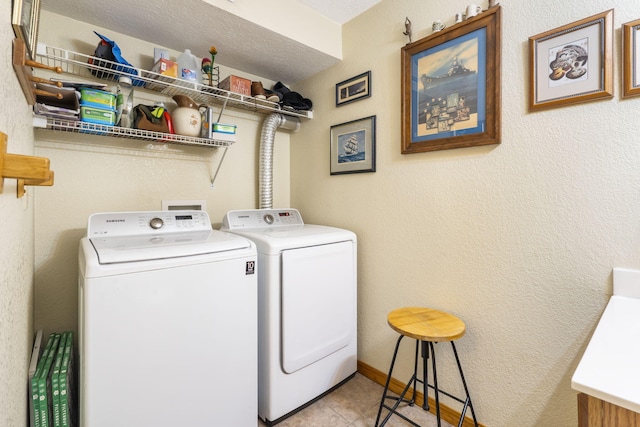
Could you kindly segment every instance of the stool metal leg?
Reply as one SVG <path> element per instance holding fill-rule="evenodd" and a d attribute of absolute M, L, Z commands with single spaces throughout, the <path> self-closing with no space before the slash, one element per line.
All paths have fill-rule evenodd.
<path fill-rule="evenodd" d="M 422 408 L 427 411 L 429 411 L 428 394 L 428 367 L 427 360 L 429 357 L 429 351 L 428 346 L 426 341 L 420 341 L 422 349 L 423 373 L 423 396 L 424 396 Z"/>
<path fill-rule="evenodd" d="M 414 373 L 412 378 L 413 382 L 413 388 L 412 397 L 410 401 L 408 402 L 411 407 L 415 404 L 417 393 L 417 384 L 419 380 L 418 380 L 417 376 L 418 360 L 419 344 L 417 340 L 416 341 L 415 353 L 414 360 Z"/>
<path fill-rule="evenodd" d="M 375 427 L 379 427 L 379 422 L 382 410 L 385 405 L 384 405 L 388 390 L 396 358 L 401 341 L 404 336 L 400 335 L 397 341 L 391 363 L 389 373 L 387 377 L 384 389 L 376 420 Z M 392 412 L 390 412 L 384 420 L 380 426 L 383 426 L 391 416 Z"/>
<path fill-rule="evenodd" d="M 434 349 L 433 342 L 428 342 L 431 353 L 432 360 L 433 380 L 433 385 L 435 400 L 436 411 L 437 423 L 437 427 L 441 427 L 441 420 L 439 400 L 439 391 L 437 379 L 436 358 Z"/>
<path fill-rule="evenodd" d="M 421 427 L 418 424 L 396 411 L 400 403 L 404 402 L 413 405 L 415 401 L 416 394 L 415 389 L 415 381 L 416 377 L 418 348 L 416 344 L 416 356 L 414 366 L 415 369 L 412 378 L 407 383 L 399 397 L 387 396 L 387 394 L 396 358 L 401 341 L 404 335 L 400 335 L 397 341 L 391 363 L 390 369 L 386 381 L 376 420 L 375 427 L 383 427 L 394 413 L 408 422 L 417 427 Z M 405 396 L 413 381 L 414 385 L 414 388 L 412 400 L 406 400 Z M 390 411 L 379 425 L 381 413 L 384 407 Z M 395 404 L 391 407 L 385 405 L 385 399 L 391 399 L 395 400 Z"/>
<path fill-rule="evenodd" d="M 467 408 L 468 406 L 471 410 L 472 416 L 474 423 L 475 427 L 478 427 L 478 424 L 466 382 L 458 355 L 454 342 L 452 341 L 451 343 L 453 351 L 459 371 L 463 385 L 466 395 L 466 399 L 464 405 L 458 425 L 458 427 L 462 426 Z"/>

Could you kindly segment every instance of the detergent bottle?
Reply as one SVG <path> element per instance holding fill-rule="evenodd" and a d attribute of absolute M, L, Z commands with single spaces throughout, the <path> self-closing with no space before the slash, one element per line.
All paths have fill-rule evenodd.
<path fill-rule="evenodd" d="M 134 92 L 131 79 L 125 76 L 120 76 L 117 89 L 116 106 L 116 125 L 122 127 L 131 128 L 133 124 L 133 94 Z"/>

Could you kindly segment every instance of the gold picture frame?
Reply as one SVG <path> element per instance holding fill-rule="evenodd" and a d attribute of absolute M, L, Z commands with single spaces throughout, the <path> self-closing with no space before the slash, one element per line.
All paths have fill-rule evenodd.
<path fill-rule="evenodd" d="M 12 24 L 16 37 L 25 42 L 28 59 L 35 60 L 38 33 L 40 10 L 40 0 L 13 0 L 12 20 Z"/>
<path fill-rule="evenodd" d="M 640 19 L 629 22 L 622 25 L 623 41 L 623 92 L 622 97 L 626 98 L 640 95 Z"/>
<path fill-rule="evenodd" d="M 596 100 L 613 98 L 613 9 L 592 16 L 534 36 L 529 38 L 530 81 L 529 90 L 529 111 L 536 111 Z"/>
<path fill-rule="evenodd" d="M 401 51 L 402 73 L 401 93 L 402 98 L 401 154 L 408 154 L 500 143 L 501 121 L 501 71 L 500 67 L 501 43 L 501 7 L 497 5 L 473 17 L 403 47 Z"/>

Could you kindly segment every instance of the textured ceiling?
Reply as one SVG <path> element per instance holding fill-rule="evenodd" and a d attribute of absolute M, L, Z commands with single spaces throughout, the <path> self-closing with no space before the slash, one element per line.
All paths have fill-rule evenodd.
<path fill-rule="evenodd" d="M 308 6 L 332 20 L 338 23 L 343 24 L 357 16 L 377 3 L 378 3 L 382 0 L 297 0 L 298 2 Z"/>
<path fill-rule="evenodd" d="M 219 52 L 224 52 L 224 59 L 221 55 L 219 61 L 226 66 L 259 75 L 272 80 L 291 84 L 308 77 L 337 63 L 339 59 L 276 32 L 268 29 L 200 0 L 136 0 L 134 8 L 131 0 L 41 0 L 42 9 L 105 28 L 178 51 L 188 48 L 199 57 L 206 55 L 213 39 Z M 335 22 L 344 23 L 381 0 L 296 0 L 308 7 L 322 13 Z M 194 37 L 194 35 L 207 33 L 208 37 Z M 283 15 L 283 23 L 288 18 Z M 283 10 L 285 16 L 288 10 Z"/>

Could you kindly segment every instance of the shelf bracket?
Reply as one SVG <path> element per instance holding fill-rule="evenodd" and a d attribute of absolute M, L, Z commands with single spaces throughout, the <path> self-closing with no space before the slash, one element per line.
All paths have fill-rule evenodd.
<path fill-rule="evenodd" d="M 12 154 L 7 154 L 7 135 L 0 131 L 0 194 L 3 190 L 4 178 L 18 179 L 18 197 L 24 196 L 24 185 L 43 185 L 48 186 L 53 185 L 54 174 L 49 168 L 50 162 L 48 158 L 32 156 Z"/>
<path fill-rule="evenodd" d="M 211 180 L 211 188 L 214 188 L 214 184 L 217 176 L 219 172 L 223 162 L 228 150 L 228 147 L 224 147 L 224 151 L 220 160 L 218 163 L 217 167 Z"/>

